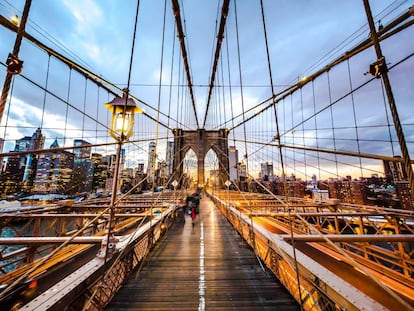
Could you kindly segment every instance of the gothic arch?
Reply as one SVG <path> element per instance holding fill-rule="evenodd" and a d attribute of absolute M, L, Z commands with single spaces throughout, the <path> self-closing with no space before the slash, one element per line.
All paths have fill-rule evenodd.
<path fill-rule="evenodd" d="M 207 152 L 211 149 L 216 153 L 219 163 L 219 175 L 221 183 L 229 179 L 228 139 L 228 129 L 222 129 L 215 131 L 207 131 L 203 129 L 199 129 L 194 131 L 185 131 L 181 129 L 174 129 L 174 169 L 175 179 L 178 181 L 183 172 L 183 159 L 190 148 L 195 152 L 197 159 L 198 184 L 203 183 L 205 179 L 204 164 L 204 159 Z"/>

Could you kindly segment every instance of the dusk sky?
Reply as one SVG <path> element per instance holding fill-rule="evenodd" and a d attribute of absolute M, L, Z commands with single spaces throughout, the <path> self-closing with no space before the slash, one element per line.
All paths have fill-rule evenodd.
<path fill-rule="evenodd" d="M 107 134 L 108 114 L 102 105 L 113 98 L 75 72 L 28 41 L 23 41 L 19 56 L 24 62 L 23 78 L 17 77 L 1 122 L 0 135 L 6 142 L 3 152 L 12 150 L 15 140 L 31 134 L 40 126 L 47 138 L 46 149 L 57 138 L 60 145 L 70 146 L 74 138 L 84 138 L 92 143 L 110 142 Z M 316 72 L 370 36 L 362 0 L 337 1 L 327 0 L 263 0 L 265 18 L 275 93 Z M 44 44 L 122 89 L 127 83 L 137 1 L 125 0 L 32 0 L 26 31 Z M 142 0 L 140 3 L 130 87 L 131 94 L 144 102 L 139 104 L 148 114 L 173 128 L 187 126 L 189 130 L 197 128 L 188 93 L 182 65 L 180 47 L 174 31 L 175 23 L 170 1 L 166 1 L 164 37 L 163 41 L 164 1 Z M 244 0 L 235 2 L 231 1 L 216 84 L 228 86 L 215 89 L 205 128 L 231 127 L 231 116 L 240 116 L 234 119 L 236 124 L 241 121 L 242 105 L 248 110 L 271 96 L 260 1 Z M 222 1 L 179 0 L 199 122 L 203 124 L 206 109 L 210 78 Z M 412 108 L 414 96 L 414 59 L 410 58 L 390 73 L 391 81 L 396 88 L 395 95 L 412 158 L 414 155 L 414 119 Z M 378 79 L 353 96 L 352 100 L 358 107 L 358 126 L 376 126 L 385 122 L 386 116 L 378 112 L 373 104 L 380 100 L 383 111 L 382 94 Z M 376 25 L 388 23 L 414 5 L 414 0 L 405 1 L 371 0 L 370 4 Z M 413 53 L 413 26 L 382 47 L 388 63 L 392 65 Z M 137 116 L 133 139 L 154 139 L 157 131 L 160 138 L 159 159 L 165 158 L 165 137 L 173 137 L 162 126 L 158 128 L 143 115 Z M 352 81 L 354 88 L 373 77 L 364 74 L 370 63 L 376 60 L 375 51 L 371 48 L 350 61 Z M 275 134 L 275 126 L 270 113 L 264 113 L 256 125 L 249 125 L 247 140 L 259 140 L 268 144 Z M 349 74 L 345 65 L 330 72 L 331 102 L 343 95 L 349 87 Z M 368 129 L 360 132 L 361 136 L 377 137 L 378 141 L 358 146 L 360 152 L 392 155 L 391 148 L 398 155 L 399 145 L 391 142 L 387 148 L 378 143 L 381 132 Z M 0 59 L 3 65 L 13 47 L 16 34 L 0 26 Z M 25 0 L 0 0 L 0 14 L 7 18 L 15 14 L 21 16 Z M 130 164 L 146 161 L 147 141 L 127 147 Z M 259 152 L 254 145 L 246 151 L 257 163 L 270 160 L 275 157 L 274 151 Z M 299 111 L 299 107 L 285 108 L 280 114 L 286 116 L 281 131 L 295 128 L 296 118 L 291 111 Z M 343 105 L 335 110 L 338 126 L 344 128 L 352 107 Z M 328 94 L 322 82 L 315 81 L 316 97 L 326 99 Z M 304 145 L 306 136 L 307 123 L 292 132 L 300 137 Z M 336 142 L 338 149 L 357 151 L 344 139 Z M 311 85 L 303 87 L 302 100 L 311 102 Z M 317 116 L 318 125 L 327 123 L 328 113 Z M 299 93 L 283 102 L 287 107 L 297 100 Z M 245 115 L 249 116 L 267 105 L 267 103 Z M 5 69 L 2 65 L 0 81 L 4 81 Z M 49 90 L 55 97 L 47 93 L 32 81 Z M 301 118 L 306 119 L 308 111 L 304 109 Z M 243 130 L 239 127 L 235 135 L 243 135 Z M 293 143 L 290 138 L 285 138 L 285 143 Z M 228 78 L 233 86 L 230 94 Z M 77 112 L 75 106 L 86 114 Z M 157 115 L 157 106 L 162 113 Z M 96 150 L 105 153 L 111 150 Z"/>

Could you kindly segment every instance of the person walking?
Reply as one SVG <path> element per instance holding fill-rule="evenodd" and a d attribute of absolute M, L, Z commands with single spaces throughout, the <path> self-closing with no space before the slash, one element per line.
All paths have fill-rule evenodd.
<path fill-rule="evenodd" d="M 190 205 L 191 211 L 191 215 L 192 223 L 193 227 L 195 225 L 196 213 L 196 205 L 192 202 Z"/>

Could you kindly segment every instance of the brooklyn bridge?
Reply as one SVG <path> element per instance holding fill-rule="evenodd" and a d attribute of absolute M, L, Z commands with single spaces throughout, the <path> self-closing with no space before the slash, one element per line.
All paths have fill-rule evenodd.
<path fill-rule="evenodd" d="M 0 101 L 0 310 L 414 310 L 414 176 L 413 171 L 414 137 L 413 101 L 414 97 L 414 0 L 378 1 L 360 0 L 339 2 L 327 1 L 183 1 L 64 1 L 0 0 L 0 80 L 3 84 Z"/>

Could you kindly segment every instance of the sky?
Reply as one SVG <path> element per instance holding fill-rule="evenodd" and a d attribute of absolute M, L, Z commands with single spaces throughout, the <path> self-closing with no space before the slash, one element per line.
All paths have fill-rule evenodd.
<path fill-rule="evenodd" d="M 47 137 L 45 148 L 57 137 L 60 145 L 70 145 L 73 138 L 83 138 L 94 143 L 111 141 L 107 134 L 108 114 L 103 107 L 112 97 L 57 60 L 29 42 L 24 41 L 19 56 L 24 62 L 23 77 L 15 77 L 9 108 L 2 117 L 0 135 L 6 139 L 5 152 L 13 148 L 15 140 L 32 133 L 39 125 Z M 322 68 L 369 36 L 365 13 L 362 0 L 337 1 L 323 0 L 263 0 L 271 66 L 275 92 L 282 90 Z M 131 0 L 32 0 L 26 31 L 46 45 L 120 88 L 127 86 L 137 3 Z M 185 81 L 170 1 L 140 0 L 130 83 L 130 93 L 143 101 L 138 103 L 148 114 L 173 128 L 178 127 L 197 128 Z M 254 107 L 271 96 L 271 92 L 263 29 L 260 0 L 231 1 L 216 85 L 228 85 L 229 79 L 233 87 L 215 88 L 212 104 L 206 119 L 206 128 L 231 127 L 231 115 L 235 116 L 235 124 L 243 120 L 242 111 Z M 198 120 L 202 125 L 206 111 L 209 84 L 222 1 L 179 0 L 195 98 Z M 409 60 L 390 73 L 394 85 L 401 87 L 394 93 L 399 103 L 408 141 L 414 141 L 413 118 L 409 105 L 413 98 L 413 59 Z M 171 133 L 141 115 L 136 118 L 134 138 L 146 141 L 126 148 L 132 163 L 146 161 L 147 139 L 171 137 Z M 359 107 L 357 113 L 358 125 L 376 126 L 383 123 L 385 114 L 373 114 L 372 104 L 382 97 L 377 81 L 363 91 L 355 93 L 353 99 Z M 414 0 L 405 1 L 371 0 L 370 4 L 376 25 L 385 24 L 414 5 Z M 384 46 L 384 53 L 392 65 L 412 53 L 412 28 Z M 263 113 L 256 123 L 247 125 L 248 140 L 269 142 L 275 134 L 275 125 L 269 113 Z M 293 113 L 300 110 L 297 106 L 289 108 L 290 102 L 297 104 L 299 95 L 311 103 L 311 84 L 283 102 L 280 114 L 286 116 L 281 127 L 283 132 L 295 126 L 299 114 Z M 375 60 L 375 52 L 371 49 L 351 61 L 352 84 L 356 86 L 371 78 L 363 74 L 371 61 Z M 345 93 L 349 78 L 345 66 L 332 69 L 329 83 L 332 88 L 331 101 Z M 21 16 L 25 0 L 0 0 L 0 14 L 8 18 L 15 14 Z M 5 60 L 13 47 L 15 34 L 0 27 L 0 60 Z M 336 106 L 337 135 L 341 135 L 341 126 L 350 127 L 342 116 L 351 112 L 349 103 Z M 274 151 L 258 152 L 259 146 L 243 147 L 259 163 L 275 157 Z M 395 144 L 382 151 L 377 142 L 369 143 L 367 139 L 361 151 L 388 155 Z M 313 83 L 322 106 L 327 104 L 326 81 Z M 359 133 L 360 138 L 380 136 L 382 132 L 367 129 Z M 357 150 L 344 139 L 335 141 L 342 150 Z M 318 124 L 330 123 L 328 111 L 317 116 Z M 315 140 L 305 134 L 306 122 L 300 135 L 300 127 L 293 130 L 304 141 L 304 137 Z M 285 143 L 300 143 L 294 137 L 286 135 Z M 313 115 L 310 109 L 302 109 L 302 118 Z M 160 142 L 159 157 L 164 158 L 165 152 Z M 239 127 L 235 135 L 243 136 L 243 127 Z M 0 69 L 0 81 L 4 81 L 5 71 Z M 414 153 L 413 143 L 409 143 L 410 152 Z M 259 105 L 250 115 L 264 107 Z M 332 148 L 332 139 L 325 146 Z M 53 94 L 45 92 L 43 87 Z"/>

